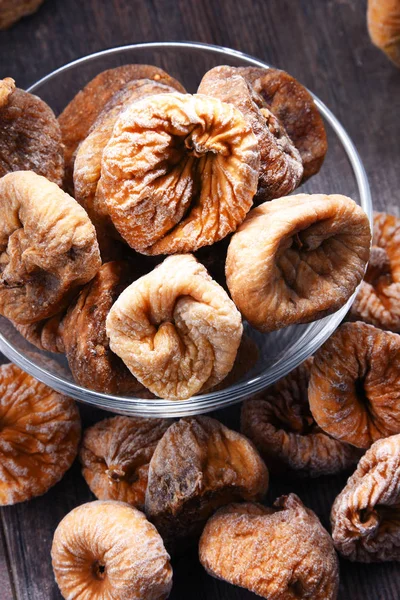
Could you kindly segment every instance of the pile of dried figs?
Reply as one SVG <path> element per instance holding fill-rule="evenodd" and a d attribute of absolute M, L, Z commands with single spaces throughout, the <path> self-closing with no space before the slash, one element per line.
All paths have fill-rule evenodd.
<path fill-rule="evenodd" d="M 156 66 L 126 65 L 97 74 L 71 101 L 57 119 L 44 101 L 16 87 L 11 77 L 0 81 L 0 310 L 29 342 L 47 351 L 65 353 L 75 382 L 100 392 L 182 400 L 215 387 L 231 383 L 243 370 L 243 318 L 262 333 L 322 318 L 343 306 L 362 280 L 370 252 L 370 228 L 366 214 L 353 200 L 340 195 L 288 195 L 320 169 L 328 147 L 323 122 L 308 91 L 283 70 L 218 66 L 205 73 L 196 94 L 187 94 L 181 83 Z"/>
<path fill-rule="evenodd" d="M 96 423 L 83 432 L 76 404 L 10 364 L 0 367 L 0 505 L 13 504 L 41 495 L 58 482 L 79 454 L 83 476 L 97 500 L 75 508 L 58 524 L 51 552 L 55 578 L 63 596 L 71 600 L 160 600 L 168 597 L 172 586 L 170 556 L 198 543 L 200 562 L 210 574 L 271 600 L 298 598 L 337 599 L 339 579 L 337 552 L 353 561 L 400 561 L 400 219 L 376 213 L 372 242 L 368 217 L 352 199 L 338 195 L 288 195 L 321 168 L 327 149 L 324 125 L 307 90 L 287 73 L 274 69 L 215 67 L 205 74 L 194 96 L 163 70 L 149 65 L 126 65 L 99 74 L 76 95 L 57 119 L 41 99 L 16 88 L 11 77 L 0 81 L 0 311 L 28 341 L 44 351 L 65 353 L 74 379 L 82 386 L 107 393 L 183 400 L 207 389 L 219 389 L 243 375 L 256 358 L 251 342 L 243 334 L 242 318 L 262 333 L 321 318 L 339 309 L 363 282 L 347 319 L 317 353 L 269 389 L 243 402 L 240 433 L 205 415 L 176 420 L 114 417 Z M 294 493 L 278 498 L 271 507 L 262 504 L 271 476 L 316 477 L 356 469 L 331 509 L 332 537 Z"/>

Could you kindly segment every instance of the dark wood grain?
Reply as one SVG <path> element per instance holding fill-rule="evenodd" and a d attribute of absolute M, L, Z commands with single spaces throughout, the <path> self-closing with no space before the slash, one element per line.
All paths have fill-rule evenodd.
<path fill-rule="evenodd" d="M 0 76 L 13 76 L 20 87 L 26 87 L 57 67 L 80 56 L 105 48 L 135 42 L 185 39 L 213 43 L 239 49 L 289 71 L 317 94 L 341 120 L 355 142 L 367 169 L 375 207 L 400 215 L 399 159 L 400 155 L 400 74 L 369 41 L 365 21 L 366 0 L 163 0 L 46 0 L 41 10 L 6 32 L 0 32 Z M 60 600 L 60 595 L 53 581 L 50 559 L 51 539 L 57 523 L 71 508 L 93 498 L 75 465 L 59 484 L 43 497 L 24 504 L 2 509 L 0 527 L 0 600 Z M 363 566 L 341 561 L 340 600 L 394 600 L 400 597 L 400 568 L 394 564 Z M 174 561 L 174 587 L 171 600 L 250 600 L 254 595 L 207 576 L 199 564 L 194 551 Z M 303 482 L 276 480 L 272 482 L 268 500 L 273 501 L 279 494 L 295 491 L 320 517 L 325 526 L 329 528 L 329 511 L 333 500 L 345 484 L 346 474 L 337 477 Z M 237 427 L 238 409 L 220 412 L 219 418 Z M 100 417 L 83 408 L 85 423 Z"/>

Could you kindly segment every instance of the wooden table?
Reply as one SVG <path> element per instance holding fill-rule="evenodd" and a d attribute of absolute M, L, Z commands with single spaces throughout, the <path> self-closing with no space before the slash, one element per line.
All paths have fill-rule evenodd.
<path fill-rule="evenodd" d="M 26 87 L 57 67 L 78 57 L 104 48 L 142 41 L 193 40 L 217 44 L 242 50 L 290 72 L 317 94 L 341 120 L 358 147 L 369 176 L 375 208 L 400 215 L 400 74 L 368 40 L 365 20 L 366 0 L 118 0 L 48 0 L 37 14 L 22 21 L 7 32 L 0 32 L 0 76 L 13 76 L 20 87 Z M 1 509 L 0 518 L 0 599 L 5 600 L 57 600 L 61 598 L 53 579 L 50 558 L 50 550 L 53 533 L 59 521 L 72 508 L 93 498 L 80 474 L 79 465 L 74 465 L 61 482 L 45 495 L 30 502 Z M 400 568 L 395 564 L 364 566 L 341 561 L 340 600 L 394 600 L 400 597 Z M 175 600 L 243 600 L 256 597 L 252 594 L 209 577 L 199 564 L 194 552 L 174 561 L 174 586 L 171 598 Z M 346 474 L 336 477 L 302 482 L 272 481 L 268 499 L 271 503 L 280 494 L 295 491 L 320 517 L 325 526 L 329 528 L 329 509 L 335 497 L 345 484 Z M 237 425 L 238 409 L 231 409 L 218 415 L 228 424 Z M 82 414 L 85 423 L 101 418 L 83 407 Z"/>

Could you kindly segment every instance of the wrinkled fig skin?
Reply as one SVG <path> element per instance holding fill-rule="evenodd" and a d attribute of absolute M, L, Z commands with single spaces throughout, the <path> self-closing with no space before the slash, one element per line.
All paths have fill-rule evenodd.
<path fill-rule="evenodd" d="M 83 208 L 71 197 L 60 189 L 57 185 L 30 171 L 19 171 L 4 176 L 0 182 L 0 314 L 19 324 L 30 324 L 53 316 L 66 307 L 79 288 L 92 279 L 101 265 L 100 255 L 94 227 Z"/>
<path fill-rule="evenodd" d="M 344 557 L 352 561 L 369 562 L 400 561 L 400 434 L 376 441 L 360 461 L 355 473 L 349 478 L 346 486 L 336 499 L 331 512 L 332 532 L 335 547 Z"/>
<path fill-rule="evenodd" d="M 369 448 L 374 441 L 400 432 L 400 335 L 382 331 L 372 326 L 359 322 L 342 324 L 315 355 L 310 377 L 309 392 L 310 409 L 318 425 L 331 436 L 360 448 Z"/>
<path fill-rule="evenodd" d="M 348 444 L 343 443 L 327 435 L 318 427 L 311 414 L 308 401 L 308 388 L 312 359 L 308 359 L 279 382 L 253 398 L 247 400 L 242 404 L 241 421 L 241 430 L 255 445 L 271 472 L 281 475 L 305 477 L 317 477 L 336 473 L 349 468 L 357 463 L 362 453 L 361 451 Z"/>
<path fill-rule="evenodd" d="M 64 353 L 65 349 L 62 332 L 63 326 L 62 321 L 66 313 L 62 312 L 50 318 L 30 324 L 22 325 L 17 323 L 13 323 L 14 326 L 21 335 L 29 342 L 38 348 L 38 349 L 54 353 Z"/>
<path fill-rule="evenodd" d="M 71 305 L 63 321 L 63 339 L 68 363 L 75 381 L 84 387 L 105 393 L 114 394 L 133 394 L 143 389 L 142 385 L 134 377 L 119 357 L 111 351 L 106 331 L 106 318 L 111 308 L 121 293 L 135 277 L 135 273 L 130 264 L 122 261 L 112 261 L 102 265 L 94 279 L 82 289 L 75 303 Z"/>
<path fill-rule="evenodd" d="M 91 490 L 99 500 L 117 500 L 126 502 L 141 510 L 144 506 L 150 460 L 159 441 L 173 421 L 165 419 L 158 419 L 134 418 L 118 416 L 98 422 L 84 432 L 80 453 L 80 458 L 82 465 L 82 473 Z"/>
<path fill-rule="evenodd" d="M 300 153 L 304 169 L 303 182 L 318 172 L 322 165 L 328 148 L 326 132 L 324 126 L 323 120 L 319 113 L 311 95 L 303 85 L 290 75 L 284 71 L 272 68 L 266 69 L 255 67 L 240 67 L 236 70 L 246 79 L 256 93 L 260 94 L 269 109 L 278 119 L 285 129 L 290 139 Z"/>
<path fill-rule="evenodd" d="M 106 322 L 106 328 L 111 350 L 122 359 L 135 377 L 154 394 L 171 400 L 188 398 L 200 391 L 217 385 L 233 368 L 243 329 L 240 314 L 226 293 L 208 274 L 205 268 L 191 255 L 175 255 L 167 258 L 151 272 L 132 283 L 118 298 L 110 310 Z"/>
<path fill-rule="evenodd" d="M 210 575 L 249 590 L 267 600 L 292 600 L 296 599 L 329 600 L 336 600 L 338 596 L 339 576 L 339 567 L 337 557 L 330 537 L 315 514 L 304 506 L 295 494 L 279 497 L 272 508 L 256 504 L 234 504 L 221 508 L 208 522 L 201 536 L 199 547 L 200 561 Z"/>
<path fill-rule="evenodd" d="M 264 203 L 250 212 L 244 222 L 231 238 L 226 261 L 226 279 L 232 298 L 244 317 L 254 327 L 263 332 L 273 331 L 296 323 L 307 323 L 324 317 L 341 308 L 350 297 L 362 279 L 368 259 L 371 235 L 368 219 L 363 210 L 351 199 L 341 195 L 299 194 Z"/>
<path fill-rule="evenodd" d="M 169 254 L 194 251 L 203 246 L 212 244 L 235 230 L 245 217 L 252 204 L 257 185 L 260 160 L 256 137 L 240 112 L 232 105 L 201 95 L 177 94 L 159 94 L 134 103 L 121 113 L 115 125 L 112 136 L 103 152 L 101 175 L 97 193 L 98 200 L 105 204 L 101 209 L 109 214 L 118 232 L 133 249 L 144 254 Z"/>
<path fill-rule="evenodd" d="M 351 319 L 356 320 L 361 320 L 386 330 L 400 333 L 400 219 L 385 213 L 374 213 L 373 238 L 370 260 L 366 274 L 351 309 Z"/>
<path fill-rule="evenodd" d="M 0 30 L 7 29 L 23 17 L 31 14 L 35 12 L 43 2 L 43 0 L 1 0 L 0 9 Z"/>
<path fill-rule="evenodd" d="M 261 96 L 255 93 L 251 86 L 241 75 L 238 68 L 227 66 L 219 66 L 212 69 L 205 74 L 198 89 L 198 93 L 214 97 L 233 105 L 242 112 L 257 138 L 260 152 L 260 169 L 258 187 L 255 203 L 259 203 L 290 194 L 299 184 L 303 175 L 303 168 L 301 158 L 299 153 L 287 135 L 283 127 L 269 111 Z"/>
<path fill-rule="evenodd" d="M 78 506 L 65 516 L 55 531 L 51 552 L 53 571 L 62 596 L 71 600 L 167 600 L 172 587 L 172 568 L 161 538 L 152 524 L 148 522 L 144 514 L 126 503 L 113 501 L 95 501 Z"/>
<path fill-rule="evenodd" d="M 15 365 L 11 363 L 0 365 L 0 399 L 0 505 L 9 505 L 29 500 L 45 493 L 60 480 L 72 464 L 77 454 L 81 430 L 79 413 L 73 400 L 54 391 L 24 372 Z"/>
<path fill-rule="evenodd" d="M 146 496 L 146 513 L 157 528 L 168 548 L 178 549 L 198 536 L 206 520 L 218 507 L 233 501 L 248 500 L 260 500 L 265 495 L 268 485 L 268 471 L 252 443 L 240 434 L 227 428 L 216 420 L 205 416 L 183 418 L 169 428 L 157 446 L 150 463 Z"/>
<path fill-rule="evenodd" d="M 15 83 L 10 77 L 0 81 L 0 177 L 15 171 L 32 171 L 47 178 L 58 185 L 62 184 L 64 173 L 64 153 L 61 136 L 61 131 L 54 113 L 46 103 L 36 96 L 15 87 Z"/>
<path fill-rule="evenodd" d="M 101 204 L 96 199 L 96 193 L 101 171 L 101 162 L 103 151 L 112 134 L 114 126 L 122 110 L 134 102 L 149 96 L 164 93 L 175 92 L 173 87 L 147 79 L 131 80 L 112 97 L 106 105 L 93 125 L 86 139 L 81 143 L 77 152 L 74 165 L 74 181 L 75 199 L 84 207 L 95 226 L 101 249 L 103 254 L 110 254 L 111 247 L 115 246 L 115 238 L 120 238 L 112 224 L 108 214 L 101 209 Z"/>
<path fill-rule="evenodd" d="M 91 128 L 109 100 L 130 81 L 147 79 L 168 85 L 180 92 L 185 93 L 183 86 L 177 81 L 160 68 L 151 65 L 127 64 L 101 72 L 81 90 L 75 96 L 58 117 L 58 121 L 61 128 L 63 142 L 65 147 L 65 160 L 66 164 L 65 185 L 67 191 L 73 192 L 73 175 L 75 156 L 78 146 L 87 136 Z"/>

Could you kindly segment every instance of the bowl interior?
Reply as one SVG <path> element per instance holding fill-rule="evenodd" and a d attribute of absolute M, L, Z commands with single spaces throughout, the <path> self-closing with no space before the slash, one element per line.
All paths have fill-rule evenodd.
<path fill-rule="evenodd" d="M 184 401 L 173 401 L 156 399 L 117 397 L 88 390 L 75 384 L 64 356 L 43 352 L 26 342 L 5 318 L 0 317 L 0 349 L 7 357 L 33 376 L 63 393 L 82 401 L 113 412 L 130 415 L 155 416 L 183 416 L 203 413 L 232 404 L 264 388 L 286 374 L 313 353 L 331 334 L 347 312 L 351 300 L 340 311 L 319 321 L 305 325 L 298 325 L 268 334 L 261 334 L 245 324 L 245 333 L 258 348 L 258 360 L 246 374 L 224 389 L 196 396 Z M 29 90 L 42 98 L 59 114 L 66 105 L 85 84 L 101 71 L 128 63 L 148 63 L 161 67 L 182 82 L 188 91 L 194 93 L 204 73 L 212 67 L 222 64 L 237 66 L 255 65 L 267 67 L 266 63 L 232 50 L 200 44 L 171 42 L 162 44 L 142 44 L 108 50 L 78 60 L 52 73 L 32 86 Z M 319 100 L 315 99 L 318 107 L 324 118 L 328 136 L 329 150 L 321 171 L 298 190 L 307 193 L 340 193 L 351 197 L 362 206 L 371 220 L 372 208 L 368 184 L 361 161 L 349 137 L 330 111 Z"/>

